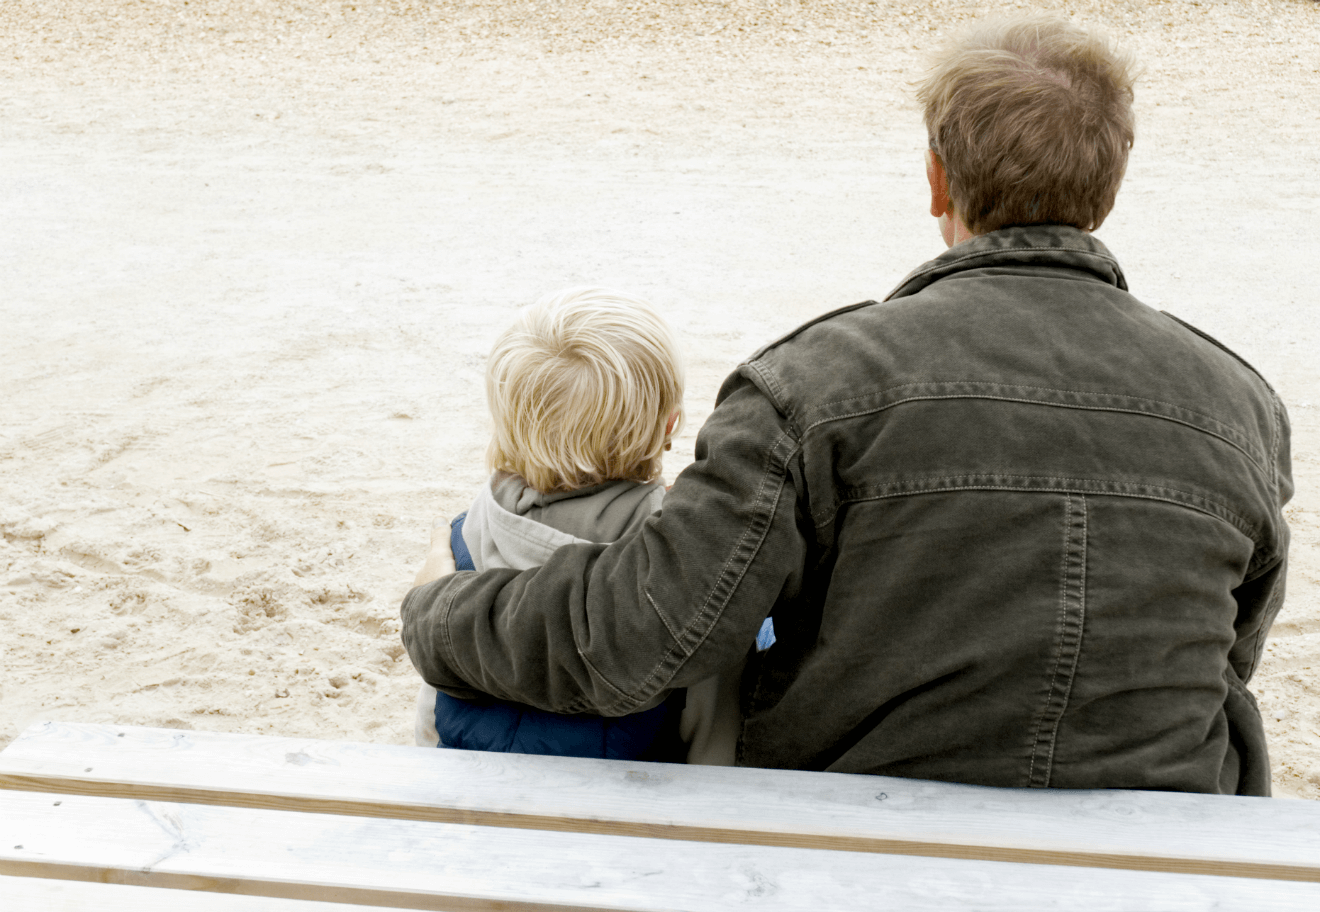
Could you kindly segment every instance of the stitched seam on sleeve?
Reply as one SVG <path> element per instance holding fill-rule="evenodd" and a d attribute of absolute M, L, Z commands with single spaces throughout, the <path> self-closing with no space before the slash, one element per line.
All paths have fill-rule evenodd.
<path fill-rule="evenodd" d="M 657 616 L 665 627 L 672 639 L 677 640 L 679 634 L 671 624 L 659 607 L 648 589 L 644 594 L 653 611 Z"/>
<path fill-rule="evenodd" d="M 1227 683 L 1230 689 L 1235 691 L 1240 695 L 1247 699 L 1252 706 L 1259 708 L 1254 694 L 1252 694 L 1249 688 L 1244 681 L 1240 679 L 1232 668 L 1231 664 L 1225 667 L 1223 676 Z"/>
<path fill-rule="evenodd" d="M 458 661 L 453 644 L 452 632 L 450 626 L 450 620 L 453 602 L 462 586 L 454 584 L 442 603 L 440 622 L 441 637 L 448 662 L 459 670 L 464 680 L 471 684 L 472 680 L 467 671 Z"/>
<path fill-rule="evenodd" d="M 640 703 L 665 686 L 691 654 L 698 649 L 718 621 L 749 567 L 755 559 L 771 528 L 788 472 L 778 473 L 779 479 L 772 494 L 767 492 L 775 475 L 774 466 L 781 462 L 785 467 L 797 444 L 787 432 L 782 431 L 768 449 L 754 503 L 765 505 L 766 511 L 753 514 L 753 521 L 744 527 L 739 537 L 692 621 L 676 634 L 674 644 L 660 659 L 638 686 L 632 695 L 625 694 L 607 680 L 608 685 L 621 694 L 621 699 L 610 710 L 629 709 L 629 702 Z M 765 520 L 759 541 L 754 545 L 747 545 L 757 515 L 763 515 Z M 697 636 L 690 649 L 685 646 L 683 639 L 704 625 L 705 630 Z M 795 443 L 781 461 L 776 458 L 779 450 L 786 440 Z M 723 603 L 716 608 L 713 601 L 725 582 Z M 740 557 L 746 544 L 749 550 L 745 557 Z M 731 579 L 731 572 L 736 572 L 736 579 Z"/>
<path fill-rule="evenodd" d="M 1252 658 L 1245 677 L 1244 682 L 1254 676 L 1258 667 L 1267 634 L 1267 625 L 1263 619 L 1275 617 L 1280 607 L 1278 603 L 1282 597 L 1282 586 L 1272 586 L 1268 601 L 1262 609 L 1262 622 L 1253 638 L 1251 654 Z"/>
<path fill-rule="evenodd" d="M 591 661 L 581 649 L 577 649 L 577 653 L 581 660 L 595 678 L 605 685 L 614 694 L 616 701 L 616 705 L 620 702 L 627 700 L 628 694 L 617 686 L 604 675 Z"/>
<path fill-rule="evenodd" d="M 1273 429 L 1270 462 L 1270 476 L 1276 491 L 1276 498 L 1281 479 L 1279 474 L 1278 457 L 1282 442 L 1282 432 L 1284 421 L 1283 403 L 1276 393 L 1272 395 Z"/>
<path fill-rule="evenodd" d="M 675 639 L 675 644 L 642 683 L 641 691 L 645 693 L 648 687 L 662 672 L 662 668 L 680 656 L 683 661 L 701 645 L 723 612 L 723 608 L 736 590 L 747 568 L 759 552 L 759 542 L 742 562 L 743 566 L 737 574 L 738 578 L 729 585 L 723 604 L 716 611 L 711 608 L 721 583 L 729 577 L 731 571 L 751 533 L 751 524 L 745 527 L 700 608 L 689 623 Z M 788 435 L 782 431 L 780 436 L 770 448 L 754 502 L 760 505 L 772 474 L 773 455 L 781 443 Z M 782 477 L 775 493 L 769 500 L 766 527 L 761 536 L 762 543 L 773 521 L 773 516 L 778 504 L 778 493 L 782 491 L 783 481 Z M 683 637 L 704 623 L 706 627 L 705 633 L 701 634 L 690 650 L 683 648 Z M 709 621 L 704 620 L 709 613 Z"/>

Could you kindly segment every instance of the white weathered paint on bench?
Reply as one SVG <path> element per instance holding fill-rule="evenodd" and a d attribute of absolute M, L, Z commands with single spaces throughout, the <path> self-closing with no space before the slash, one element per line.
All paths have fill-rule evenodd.
<path fill-rule="evenodd" d="M 126 885 L 0 875 L 0 908 L 7 912 L 147 912 L 362 912 L 362 906 L 233 894 L 208 893 Z"/>
<path fill-rule="evenodd" d="M 747 769 L 727 769 L 434 750 L 313 740 L 60 723 L 37 723 L 0 754 L 0 788 L 462 824 L 723 843 L 1320 882 L 1320 805 L 1304 802 L 1129 791 L 1007 790 L 881 777 Z"/>
<path fill-rule="evenodd" d="M 1074 912 L 1239 909 L 1311 912 L 1320 907 L 1320 884 L 1106 869 L 1085 870 L 1056 866 L 568 833 L 162 802 L 11 791 L 0 793 L 0 875 L 106 883 L 397 908 L 539 912 L 569 908 L 654 912 L 723 912 L 736 908 L 782 912 L 868 909 L 1015 912 L 1026 909 Z M 11 908 L 0 892 L 0 907 Z"/>

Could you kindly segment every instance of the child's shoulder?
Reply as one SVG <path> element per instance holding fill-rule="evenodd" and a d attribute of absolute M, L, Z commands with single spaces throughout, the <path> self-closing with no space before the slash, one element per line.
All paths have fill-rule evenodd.
<path fill-rule="evenodd" d="M 528 505 L 523 514 L 585 540 L 605 543 L 614 541 L 640 528 L 645 519 L 659 509 L 665 493 L 663 482 L 642 482 L 615 480 L 573 491 L 542 494 L 535 492 L 519 501 Z"/>

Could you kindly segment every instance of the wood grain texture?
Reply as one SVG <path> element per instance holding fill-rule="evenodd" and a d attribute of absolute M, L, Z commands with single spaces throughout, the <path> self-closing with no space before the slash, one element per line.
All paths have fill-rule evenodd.
<path fill-rule="evenodd" d="M 1099 869 L 1081 871 L 1062 867 L 774 847 L 718 844 L 273 811 L 11 791 L 0 793 L 0 875 L 94 882 L 396 908 L 541 912 L 571 908 L 657 912 L 721 912 L 733 908 L 789 912 L 863 909 L 1016 912 L 1023 910 L 1204 910 L 1226 908 L 1311 912 L 1320 907 L 1320 884 Z"/>
<path fill-rule="evenodd" d="M 786 771 L 697 767 L 423 749 L 314 740 L 61 723 L 36 723 L 0 754 L 0 787 L 331 814 L 712 842 L 1320 882 L 1320 807 L 1306 802 L 1126 791 L 1007 790 L 894 778 Z"/>

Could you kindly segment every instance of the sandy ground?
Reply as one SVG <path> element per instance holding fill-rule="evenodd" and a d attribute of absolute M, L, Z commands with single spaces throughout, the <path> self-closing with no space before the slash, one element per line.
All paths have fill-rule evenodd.
<path fill-rule="evenodd" d="M 909 87 L 936 35 L 988 7 L 965 2 L 422 2 L 301 0 L 6 0 L 0 7 L 0 334 L 0 746 L 35 719 L 50 718 L 408 743 L 415 678 L 398 640 L 398 605 L 422 556 L 431 518 L 464 508 L 484 476 L 483 355 L 518 303 L 570 283 L 608 283 L 650 295 L 678 325 L 691 358 L 688 429 L 666 465 L 670 477 L 683 467 L 721 377 L 764 342 L 823 310 L 882 294 L 941 246 L 923 194 L 923 129 Z M 1118 207 L 1099 234 L 1124 264 L 1134 293 L 1228 342 L 1276 384 L 1292 415 L 1297 496 L 1288 510 L 1294 536 L 1288 598 L 1254 687 L 1267 713 L 1278 794 L 1320 799 L 1320 300 L 1313 277 L 1320 254 L 1320 5 L 1310 0 L 1179 2 L 1050 3 L 1111 30 L 1142 56 L 1138 141 Z"/>

